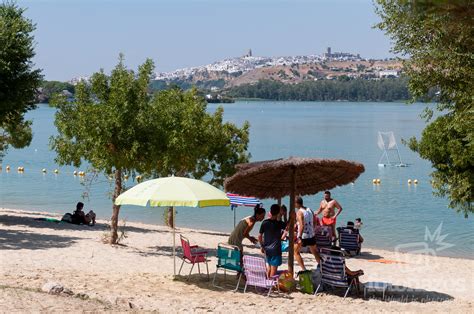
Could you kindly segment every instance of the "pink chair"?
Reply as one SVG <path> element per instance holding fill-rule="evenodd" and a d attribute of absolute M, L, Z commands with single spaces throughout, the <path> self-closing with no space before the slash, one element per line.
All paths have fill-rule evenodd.
<path fill-rule="evenodd" d="M 268 297 L 272 291 L 274 286 L 276 286 L 279 292 L 278 283 L 278 279 L 279 275 L 275 275 L 274 277 L 270 278 L 267 277 L 267 271 L 264 258 L 245 255 L 244 254 L 243 259 L 244 272 L 246 277 L 246 282 L 244 292 L 245 293 L 248 285 L 252 285 L 256 287 L 260 287 L 268 289 Z"/>
<path fill-rule="evenodd" d="M 201 274 L 200 269 L 200 263 L 206 263 L 207 275 L 209 280 L 208 262 L 207 257 L 208 251 L 204 250 L 199 250 L 199 247 L 196 245 L 191 246 L 189 241 L 185 236 L 180 235 L 183 253 L 182 260 L 183 260 L 180 268 L 178 274 L 179 275 L 185 262 L 192 265 L 191 269 L 188 275 L 188 281 L 195 264 L 197 264 L 198 268 L 199 274 Z"/>

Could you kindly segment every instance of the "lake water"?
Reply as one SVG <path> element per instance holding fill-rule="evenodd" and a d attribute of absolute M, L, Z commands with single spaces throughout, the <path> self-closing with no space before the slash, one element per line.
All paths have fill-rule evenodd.
<path fill-rule="evenodd" d="M 344 209 L 338 220 L 339 225 L 360 216 L 364 224 L 363 233 L 367 247 L 391 249 L 403 244 L 405 251 L 425 251 L 429 253 L 447 256 L 474 258 L 474 223 L 472 218 L 467 219 L 447 207 L 448 201 L 432 195 L 429 175 L 432 170 L 429 162 L 423 160 L 400 143 L 400 139 L 420 135 L 425 123 L 419 116 L 426 105 L 422 104 L 385 103 L 273 102 L 260 101 L 256 102 L 239 102 L 224 105 L 224 119 L 240 125 L 247 119 L 251 124 L 249 149 L 253 161 L 292 156 L 336 158 L 358 161 L 365 165 L 366 170 L 354 184 L 334 189 L 333 197 L 339 201 Z M 55 109 L 40 104 L 38 109 L 28 113 L 27 117 L 33 120 L 34 139 L 30 147 L 20 150 L 9 150 L 3 161 L 3 169 L 0 173 L 0 207 L 30 209 L 60 213 L 71 212 L 77 201 L 84 201 L 87 209 L 92 209 L 98 213 L 99 218 L 107 219 L 111 216 L 110 183 L 105 177 L 93 185 L 88 199 L 81 199 L 84 188 L 79 177 L 72 176 L 73 170 L 86 170 L 85 166 L 81 169 L 57 166 L 54 161 L 55 153 L 48 149 L 49 137 L 57 132 L 53 123 Z M 178 208 L 177 226 L 230 232 L 233 225 L 233 212 L 226 208 Z M 404 168 L 381 168 L 377 166 L 381 152 L 377 146 L 377 131 L 394 131 L 403 161 L 411 166 Z M 119 216 L 123 219 L 163 225 L 163 208 L 123 206 Z M 317 196 L 305 196 L 305 205 L 316 209 L 322 197 L 320 192 Z M 250 208 L 242 207 L 237 210 L 237 219 L 252 213 Z M 447 235 L 442 242 L 454 245 L 447 248 L 436 241 L 436 229 L 441 236 Z M 407 179 L 418 179 L 419 185 L 407 185 Z M 16 173 L 17 166 L 23 166 L 26 171 L 22 174 Z M 380 178 L 381 185 L 373 185 L 372 178 Z M 268 209 L 273 201 L 267 199 L 264 203 Z M 209 104 L 209 111 L 214 111 L 217 105 Z M 6 164 L 11 166 L 11 172 L 5 172 Z M 46 174 L 41 173 L 42 168 L 49 170 Z M 59 174 L 52 173 L 58 167 Z M 258 225 L 252 232 L 257 233 Z"/>

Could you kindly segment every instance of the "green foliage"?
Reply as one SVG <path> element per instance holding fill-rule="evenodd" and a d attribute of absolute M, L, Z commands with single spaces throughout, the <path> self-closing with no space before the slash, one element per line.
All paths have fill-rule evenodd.
<path fill-rule="evenodd" d="M 0 160 L 10 145 L 16 148 L 21 148 L 30 144 L 32 138 L 31 121 L 24 121 L 24 114 L 29 110 L 34 109 L 36 91 L 40 84 L 41 80 L 40 70 L 33 70 L 32 58 L 34 57 L 34 39 L 31 33 L 35 30 L 35 26 L 32 21 L 23 16 L 24 10 L 9 2 L 5 2 L 0 5 Z"/>
<path fill-rule="evenodd" d="M 409 88 L 414 97 L 424 97 L 438 102 L 437 108 L 440 113 L 432 122 L 433 111 L 427 110 L 425 116 L 430 123 L 423 132 L 421 139 L 410 138 L 409 147 L 420 154 L 422 158 L 430 160 L 435 170 L 432 174 L 434 187 L 437 195 L 449 197 L 451 207 L 467 215 L 474 210 L 472 205 L 474 200 L 474 92 L 474 2 L 468 1 L 426 0 L 422 1 L 386 0 L 377 0 L 378 6 L 376 10 L 383 20 L 377 26 L 388 34 L 394 43 L 393 51 L 411 58 L 404 61 L 405 72 L 410 77 Z M 438 90 L 437 94 L 429 93 L 434 89 Z"/>
<path fill-rule="evenodd" d="M 60 93 L 64 91 L 68 91 L 69 93 L 74 94 L 75 92 L 75 86 L 67 82 L 53 81 L 44 81 L 41 83 L 41 87 L 38 101 L 42 103 L 49 103 L 49 101 L 53 95 Z"/>
<path fill-rule="evenodd" d="M 246 84 L 235 87 L 229 90 L 228 94 L 233 97 L 240 98 L 253 98 L 277 100 L 319 101 L 337 101 L 341 100 L 354 101 L 391 101 L 406 100 L 410 98 L 406 83 L 406 79 L 382 79 L 380 80 L 350 79 L 345 75 L 345 79 L 335 80 L 304 81 L 297 84 L 286 84 L 281 82 L 268 80 L 262 80 L 254 84 Z"/>
<path fill-rule="evenodd" d="M 87 161 L 93 168 L 108 175 L 115 174 L 115 188 L 112 201 L 122 192 L 122 175 L 139 173 L 149 177 L 173 175 L 200 178 L 206 177 L 214 185 L 222 185 L 224 178 L 234 173 L 234 164 L 248 161 L 248 122 L 241 129 L 230 123 L 224 123 L 222 117 L 223 109 L 219 107 L 213 115 L 206 112 L 206 101 L 193 89 L 185 92 L 178 88 L 166 90 L 150 95 L 148 90 L 154 67 L 152 61 L 148 60 L 140 66 L 136 74 L 125 67 L 122 58 L 109 77 L 102 70 L 92 76 L 90 86 L 81 81 L 76 87 L 75 100 L 71 102 L 61 95 L 55 96 L 51 102 L 58 108 L 55 121 L 59 135 L 51 139 L 51 146 L 57 153 L 56 161 L 61 165 L 66 164 L 78 167 L 83 161 Z M 114 205 L 111 222 L 112 228 L 111 242 L 116 244 L 119 206 Z"/>

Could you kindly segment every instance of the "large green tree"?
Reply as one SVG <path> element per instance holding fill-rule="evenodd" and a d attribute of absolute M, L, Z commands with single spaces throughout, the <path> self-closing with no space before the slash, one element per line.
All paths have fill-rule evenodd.
<path fill-rule="evenodd" d="M 34 70 L 32 60 L 35 54 L 34 49 L 34 38 L 32 33 L 35 29 L 35 25 L 28 19 L 24 15 L 24 10 L 9 2 L 3 2 L 0 6 L 0 160 L 10 145 L 16 148 L 21 148 L 30 144 L 32 137 L 31 122 L 24 119 L 24 114 L 29 110 L 34 108 L 36 92 L 41 82 L 41 73 L 39 69 Z"/>
<path fill-rule="evenodd" d="M 101 71 L 92 75 L 90 84 L 81 83 L 76 86 L 75 101 L 69 103 L 64 96 L 58 95 L 51 101 L 58 109 L 55 120 L 59 135 L 51 139 L 52 147 L 57 151 L 57 163 L 78 166 L 86 160 L 93 168 L 115 178 L 115 187 L 112 198 L 113 203 L 123 190 L 123 176 L 139 173 L 149 177 L 175 175 L 199 178 L 206 177 L 212 183 L 218 186 L 222 184 L 225 177 L 233 173 L 235 164 L 248 161 L 247 147 L 248 141 L 248 123 L 241 128 L 229 123 L 223 122 L 221 108 L 211 115 L 206 110 L 207 102 L 193 89 L 185 92 L 179 89 L 173 89 L 159 92 L 153 95 L 149 94 L 149 86 L 154 67 L 152 61 L 148 60 L 140 66 L 137 73 L 125 68 L 122 57 L 110 76 Z M 117 226 L 120 207 L 114 204 L 111 222 L 111 243 L 117 243 Z"/>
<path fill-rule="evenodd" d="M 393 51 L 406 57 L 404 64 L 406 74 L 410 77 L 409 88 L 415 98 L 427 96 L 430 90 L 437 90 L 436 96 L 428 99 L 437 102 L 437 114 L 428 109 L 425 114 L 428 124 L 419 140 L 412 138 L 409 142 L 409 147 L 420 154 L 422 158 L 430 160 L 434 168 L 432 184 L 437 195 L 449 197 L 451 207 L 467 215 L 473 211 L 474 191 L 474 38 L 474 0 L 421 0 L 417 1 L 399 0 L 377 0 L 376 11 L 383 20 L 377 26 L 388 34 L 394 42 Z"/>

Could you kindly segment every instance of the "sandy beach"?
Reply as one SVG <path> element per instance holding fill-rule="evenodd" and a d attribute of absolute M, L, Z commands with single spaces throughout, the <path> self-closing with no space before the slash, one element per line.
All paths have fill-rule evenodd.
<path fill-rule="evenodd" d="M 101 312 L 105 311 L 208 312 L 360 312 L 473 312 L 474 260 L 411 254 L 404 254 L 363 247 L 363 255 L 347 260 L 347 266 L 352 269 L 363 269 L 365 273 L 360 282 L 381 281 L 390 283 L 395 287 L 383 301 L 380 293 L 365 299 L 352 294 L 344 300 L 341 292 L 323 292 L 315 296 L 296 292 L 289 294 L 273 294 L 270 298 L 258 293 L 253 288 L 243 295 L 242 289 L 235 293 L 229 288 L 220 289 L 213 287 L 206 277 L 193 273 L 188 282 L 186 276 L 179 276 L 173 279 L 172 238 L 171 230 L 166 227 L 127 222 L 124 228 L 125 236 L 120 245 L 112 246 L 101 242 L 107 231 L 106 222 L 99 220 L 97 226 L 91 227 L 34 220 L 39 217 L 50 217 L 60 219 L 60 215 L 38 212 L 0 209 L 0 312 Z M 186 235 L 193 243 L 210 250 L 209 270 L 212 278 L 216 265 L 215 250 L 218 243 L 226 241 L 228 235 L 216 232 L 178 228 L 176 233 Z M 41 288 L 48 282 L 59 283 L 70 291 L 57 296 L 42 292 Z M 245 253 L 258 255 L 260 251 L 246 243 Z M 315 263 L 310 255 L 304 254 L 305 261 L 314 269 Z M 227 276 L 227 283 L 235 285 L 234 276 Z M 186 275 L 191 266 L 185 265 L 183 269 Z"/>

